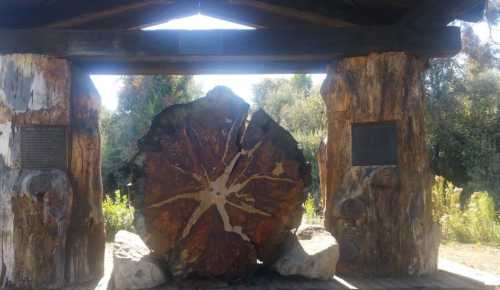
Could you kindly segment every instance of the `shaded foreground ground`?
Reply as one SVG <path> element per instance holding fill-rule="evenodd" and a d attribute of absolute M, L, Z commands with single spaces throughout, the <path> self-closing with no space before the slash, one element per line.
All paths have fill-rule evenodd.
<path fill-rule="evenodd" d="M 449 273 L 442 273 L 432 277 L 422 278 L 417 280 L 407 279 L 378 279 L 377 281 L 366 279 L 353 279 L 355 280 L 337 278 L 332 283 L 311 281 L 305 281 L 298 279 L 278 279 L 270 283 L 266 289 L 302 289 L 305 287 L 309 289 L 327 290 L 344 289 L 367 289 L 365 285 L 369 285 L 371 289 L 485 289 L 487 288 L 478 288 L 457 276 Z M 449 270 L 453 273 L 488 282 L 489 285 L 500 285 L 500 252 L 500 248 L 469 244 L 448 243 L 440 245 L 440 268 Z M 105 290 L 107 286 L 112 269 L 112 244 L 107 244 L 106 248 L 105 275 L 94 290 Z M 262 286 L 256 285 L 243 286 L 234 288 L 228 285 L 222 285 L 210 285 L 215 289 L 254 289 L 263 290 Z M 88 290 L 93 289 L 88 287 L 74 287 L 63 290 Z M 157 290 L 175 290 L 180 288 L 174 286 L 158 288 Z M 194 288 L 203 288 L 204 285 L 198 284 Z M 397 288 L 389 288 L 388 285 L 396 287 Z M 416 285 L 416 281 L 420 284 Z M 496 289 L 493 287 L 488 289 Z"/>

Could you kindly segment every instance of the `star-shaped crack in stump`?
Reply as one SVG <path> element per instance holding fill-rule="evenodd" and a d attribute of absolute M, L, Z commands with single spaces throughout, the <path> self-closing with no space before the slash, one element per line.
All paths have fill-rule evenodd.
<path fill-rule="evenodd" d="M 199 204 L 190 217 L 183 231 L 182 236 L 183 239 L 187 237 L 193 227 L 208 209 L 215 206 L 222 220 L 225 231 L 238 234 L 244 241 L 250 241 L 250 239 L 243 231 L 241 226 L 233 226 L 225 206 L 230 206 L 251 214 L 256 214 L 264 216 L 271 216 L 270 214 L 255 207 L 255 199 L 249 194 L 240 192 L 252 181 L 263 180 L 276 181 L 294 183 L 294 180 L 277 176 L 261 174 L 256 174 L 252 175 L 240 182 L 238 181 L 251 163 L 254 152 L 261 146 L 262 140 L 249 150 L 242 150 L 235 155 L 230 161 L 221 175 L 214 180 L 210 179 L 204 168 L 205 176 L 205 183 L 209 185 L 200 191 L 184 193 L 175 196 L 163 201 L 150 205 L 149 208 L 158 208 L 173 202 L 184 199 L 197 200 Z M 231 184 L 228 184 L 232 173 L 239 159 L 244 156 L 250 158 L 246 167 L 240 174 Z M 225 161 L 228 152 L 229 144 L 236 123 L 234 123 L 229 132 L 222 161 Z M 277 170 L 273 171 L 273 175 L 279 175 L 283 174 L 282 163 L 276 165 Z M 203 178 L 193 173 L 188 173 L 197 181 L 202 182 Z M 228 199 L 233 196 L 240 202 L 234 203 Z M 186 172 L 180 168 L 173 166 L 185 174 Z"/>

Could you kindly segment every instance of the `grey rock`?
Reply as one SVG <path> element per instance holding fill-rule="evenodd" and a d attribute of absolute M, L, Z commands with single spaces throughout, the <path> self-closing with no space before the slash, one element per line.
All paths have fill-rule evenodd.
<path fill-rule="evenodd" d="M 165 283 L 167 280 L 165 275 L 154 259 L 149 256 L 151 252 L 138 235 L 125 231 L 119 231 L 115 236 L 113 250 L 113 270 L 110 284 L 108 289 L 130 290 L 154 288 Z"/>
<path fill-rule="evenodd" d="M 296 236 L 292 236 L 286 247 L 285 251 L 281 256 L 272 266 L 273 269 L 282 275 L 287 276 L 296 275 L 314 279 L 329 280 L 333 278 L 339 257 L 339 246 L 336 240 L 330 233 L 320 226 L 309 226 L 299 229 Z"/>

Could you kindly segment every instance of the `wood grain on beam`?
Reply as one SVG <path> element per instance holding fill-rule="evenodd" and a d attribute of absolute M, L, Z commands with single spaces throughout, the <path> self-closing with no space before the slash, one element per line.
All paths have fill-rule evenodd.
<path fill-rule="evenodd" d="M 141 61 L 100 60 L 91 60 L 75 61 L 75 64 L 91 74 L 147 75 L 154 74 L 184 75 L 207 74 L 286 74 L 295 73 L 299 74 L 318 73 L 326 73 L 328 59 L 323 60 L 293 61 L 202 61 L 198 62 L 186 61 L 167 62 Z"/>
<path fill-rule="evenodd" d="M 305 30 L 248 30 L 244 31 L 230 30 L 195 31 L 82 31 L 54 30 L 0 30 L 0 39 L 9 40 L 0 43 L 0 53 L 32 53 L 52 55 L 66 58 L 83 63 L 176 63 L 188 64 L 194 69 L 198 63 L 205 66 L 219 64 L 271 63 L 275 62 L 308 64 L 327 63 L 340 56 L 366 55 L 373 52 L 404 51 L 426 56 L 450 56 L 460 51 L 460 30 L 455 27 L 446 27 L 422 33 L 400 27 L 346 27 L 340 28 Z"/>
<path fill-rule="evenodd" d="M 320 14 L 304 11 L 292 8 L 286 6 L 278 5 L 267 3 L 263 1 L 253 0 L 228 0 L 228 3 L 238 5 L 253 7 L 273 14 L 294 18 L 298 20 L 304 21 L 328 27 L 341 27 L 350 26 L 354 24 L 341 20 L 324 16 Z"/>
<path fill-rule="evenodd" d="M 131 3 L 121 5 L 113 6 L 107 9 L 102 10 L 82 15 L 79 15 L 75 17 L 44 25 L 42 28 L 68 28 L 80 26 L 87 23 L 92 22 L 122 14 L 130 13 L 130 12 L 154 5 L 168 5 L 173 3 L 173 0 L 145 0 Z"/>
<path fill-rule="evenodd" d="M 176 18 L 186 17 L 194 15 L 197 11 L 197 7 L 187 2 L 178 2 L 171 4 L 146 6 L 140 9 L 121 14 L 118 14 L 94 21 L 90 21 L 73 27 L 71 29 L 84 30 L 137 30 L 164 23 Z"/>

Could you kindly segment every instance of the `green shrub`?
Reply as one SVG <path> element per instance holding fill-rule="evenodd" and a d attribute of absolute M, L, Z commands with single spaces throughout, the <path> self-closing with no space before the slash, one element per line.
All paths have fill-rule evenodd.
<path fill-rule="evenodd" d="M 500 245 L 500 219 L 495 211 L 494 200 L 487 192 L 474 192 L 463 208 L 461 208 L 460 199 L 461 189 L 454 186 L 451 182 L 447 182 L 443 177 L 436 177 L 432 192 L 434 205 L 433 211 L 434 219 L 441 224 L 443 237 L 446 240 L 453 240 L 461 242 L 493 244 Z"/>
<path fill-rule="evenodd" d="M 441 222 L 442 218 L 446 218 L 449 216 L 455 216 L 461 212 L 460 205 L 460 196 L 462 189 L 454 186 L 451 182 L 447 181 L 444 177 L 436 176 L 434 182 L 432 190 L 433 206 L 433 216 L 436 222 Z"/>
<path fill-rule="evenodd" d="M 133 224 L 134 213 L 134 209 L 129 203 L 128 196 L 125 194 L 123 194 L 118 190 L 114 192 L 114 196 L 106 196 L 103 202 L 103 210 L 107 239 L 109 241 L 113 240 L 116 233 L 120 230 L 134 231 Z"/>
<path fill-rule="evenodd" d="M 463 214 L 465 222 L 468 226 L 468 236 L 470 242 L 479 242 L 500 244 L 500 221 L 496 215 L 493 198 L 486 192 L 474 192 L 472 195 Z"/>
<path fill-rule="evenodd" d="M 304 214 L 304 222 L 307 224 L 322 224 L 322 220 L 321 216 L 317 215 L 316 212 L 316 207 L 315 200 L 312 194 L 313 193 L 309 193 L 307 198 L 304 204 L 305 213 Z"/>

